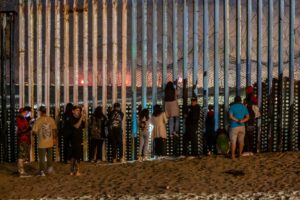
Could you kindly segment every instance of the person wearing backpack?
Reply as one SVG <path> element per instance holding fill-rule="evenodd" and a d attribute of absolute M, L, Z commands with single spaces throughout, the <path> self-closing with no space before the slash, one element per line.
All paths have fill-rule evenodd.
<path fill-rule="evenodd" d="M 55 122 L 54 119 L 46 114 L 46 107 L 42 106 L 39 108 L 40 116 L 37 120 L 33 126 L 32 133 L 37 135 L 38 139 L 38 146 L 39 168 L 39 176 L 45 176 L 45 172 L 46 168 L 45 166 L 46 160 L 45 162 L 45 157 L 47 154 L 47 169 L 48 173 L 53 173 L 52 158 L 53 151 L 52 149 L 54 144 L 57 143 L 57 127 Z"/>
<path fill-rule="evenodd" d="M 105 136 L 106 138 L 105 132 L 105 128 L 107 120 L 106 116 L 103 114 L 101 106 L 97 106 L 93 114 L 90 119 L 91 135 L 91 154 L 92 158 L 91 161 L 93 162 L 97 162 L 102 160 L 102 147 L 104 140 Z M 96 158 L 95 160 L 93 159 Z M 96 156 L 95 154 L 96 152 Z"/>
<path fill-rule="evenodd" d="M 117 155 L 117 151 L 119 148 L 119 157 L 121 162 L 125 162 L 124 158 L 123 157 L 123 139 L 122 134 L 123 136 L 122 123 L 124 115 L 122 111 L 121 113 L 121 107 L 119 103 L 115 103 L 113 107 L 113 109 L 110 114 L 109 124 L 110 126 L 110 140 L 112 147 L 112 153 L 113 163 L 116 163 L 117 161 L 118 156 Z"/>

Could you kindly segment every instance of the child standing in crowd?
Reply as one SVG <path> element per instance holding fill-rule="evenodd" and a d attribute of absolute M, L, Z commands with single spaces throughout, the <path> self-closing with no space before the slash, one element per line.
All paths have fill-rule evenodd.
<path fill-rule="evenodd" d="M 102 147 L 105 137 L 105 128 L 107 120 L 106 116 L 103 114 L 101 105 L 100 107 L 99 105 L 95 110 L 93 115 L 90 120 L 91 134 L 91 153 L 92 159 L 95 157 L 96 157 L 96 160 L 92 160 L 92 161 L 96 162 L 97 160 L 100 161 L 102 160 Z M 95 149 L 96 151 L 96 156 L 95 154 Z"/>
<path fill-rule="evenodd" d="M 29 158 L 30 150 L 31 139 L 30 141 L 31 135 L 31 127 L 28 120 L 26 118 L 28 115 L 30 111 L 28 109 L 22 108 L 19 111 L 19 115 L 17 116 L 16 123 L 17 128 L 18 148 L 18 170 L 20 177 L 29 177 L 29 175 L 25 172 L 24 165 L 25 161 L 30 159 Z"/>
<path fill-rule="evenodd" d="M 71 171 L 70 175 L 74 175 L 79 176 L 81 175 L 79 171 L 79 166 L 82 155 L 81 151 L 82 149 L 82 138 L 84 125 L 86 118 L 85 113 L 80 106 L 74 106 L 72 110 L 73 114 L 72 121 L 73 128 L 72 126 L 72 137 L 71 141 L 72 145 L 72 152 Z"/>
<path fill-rule="evenodd" d="M 123 156 L 123 137 L 122 123 L 124 115 L 122 111 L 121 113 L 121 106 L 119 103 L 115 103 L 113 107 L 113 109 L 110 114 L 109 122 L 110 128 L 110 134 L 109 139 L 112 146 L 112 151 L 113 163 L 116 163 L 117 161 L 118 156 L 117 155 L 117 151 L 119 148 L 119 157 L 121 162 L 125 162 L 125 160 Z"/>
<path fill-rule="evenodd" d="M 149 113 L 148 109 L 144 109 L 140 112 L 139 116 L 139 120 L 140 134 L 139 133 L 140 141 L 139 156 L 138 160 L 141 161 L 146 160 L 148 155 L 148 151 L 149 133 Z"/>
<path fill-rule="evenodd" d="M 167 118 L 166 113 L 162 111 L 162 109 L 160 105 L 155 105 L 154 108 L 153 115 L 151 119 L 151 121 L 154 127 L 153 128 L 152 136 L 154 139 L 154 154 L 159 158 L 165 155 L 165 145 L 167 136 L 166 131 L 166 124 L 168 119 Z"/>
<path fill-rule="evenodd" d="M 45 163 L 45 157 L 47 153 L 47 168 L 48 173 L 53 173 L 52 158 L 52 148 L 55 142 L 56 144 L 57 142 L 57 127 L 55 122 L 53 118 L 46 115 L 46 107 L 42 106 L 39 108 L 40 116 L 35 123 L 32 130 L 32 133 L 37 135 L 38 137 L 38 146 L 39 168 L 39 176 L 45 176 L 45 168 L 46 170 Z"/>

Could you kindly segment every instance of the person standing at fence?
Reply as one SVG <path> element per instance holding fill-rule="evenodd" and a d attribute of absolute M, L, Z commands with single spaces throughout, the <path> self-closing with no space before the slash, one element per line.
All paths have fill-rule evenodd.
<path fill-rule="evenodd" d="M 168 121 L 165 111 L 164 113 L 160 105 L 155 105 L 153 111 L 153 115 L 151 119 L 151 123 L 153 124 L 153 129 L 152 136 L 154 139 L 154 155 L 158 158 L 162 158 L 165 154 L 165 146 L 167 135 L 166 128 L 166 124 Z"/>
<path fill-rule="evenodd" d="M 98 162 L 102 160 L 102 148 L 105 137 L 106 137 L 105 128 L 107 121 L 107 119 L 105 115 L 103 114 L 101 105 L 100 107 L 99 105 L 95 110 L 93 115 L 92 115 L 90 119 L 91 135 L 91 156 L 92 156 L 91 160 L 94 162 Z M 93 159 L 96 158 L 95 160 Z"/>
<path fill-rule="evenodd" d="M 42 106 L 39 108 L 40 116 L 34 124 L 33 126 L 32 133 L 37 135 L 38 139 L 38 146 L 39 168 L 39 176 L 45 176 L 45 169 L 46 171 L 45 162 L 45 157 L 47 154 L 47 171 L 49 174 L 54 172 L 52 164 L 53 154 L 53 149 L 52 149 L 54 144 L 57 143 L 57 127 L 55 122 L 53 118 L 46 115 L 46 107 Z"/>
<path fill-rule="evenodd" d="M 21 177 L 27 177 L 31 176 L 29 175 L 25 172 L 24 165 L 25 161 L 30 158 L 29 157 L 31 140 L 31 127 L 28 120 L 26 118 L 30 112 L 26 109 L 22 108 L 20 108 L 19 113 L 16 120 L 17 131 L 18 145 L 18 164 L 17 162 L 19 175 Z"/>
<path fill-rule="evenodd" d="M 149 134 L 149 110 L 147 109 L 142 109 L 139 115 L 139 126 L 140 130 L 139 137 L 140 138 L 139 155 L 138 159 L 140 162 L 147 159 L 148 153 Z"/>
<path fill-rule="evenodd" d="M 119 156 L 120 160 L 122 163 L 125 162 L 125 158 L 123 156 L 123 137 L 122 123 L 124 115 L 122 111 L 121 113 L 121 105 L 118 103 L 114 103 L 113 110 L 111 111 L 109 120 L 110 132 L 109 140 L 111 144 L 112 148 L 112 158 L 113 163 L 116 163 L 118 160 L 118 149 L 119 151 Z"/>
<path fill-rule="evenodd" d="M 230 126 L 230 131 L 231 151 L 231 156 L 233 160 L 235 159 L 236 143 L 238 139 L 239 147 L 239 156 L 241 156 L 243 151 L 244 144 L 245 130 L 245 122 L 247 122 L 249 118 L 249 114 L 247 109 L 241 102 L 241 98 L 240 96 L 236 96 L 233 105 L 232 103 L 229 110 Z"/>
<path fill-rule="evenodd" d="M 249 114 L 249 119 L 246 124 L 246 128 L 245 145 L 245 150 L 246 152 L 242 155 L 253 155 L 254 151 L 254 138 L 257 127 L 256 125 L 257 123 L 256 117 L 257 118 L 255 111 L 255 108 L 257 108 L 259 113 L 259 109 L 257 105 L 258 103 L 257 98 L 254 94 L 253 87 L 251 86 L 247 86 L 246 89 L 246 93 L 245 106 L 247 107 Z"/>
<path fill-rule="evenodd" d="M 73 114 L 73 116 L 71 120 L 72 126 L 71 147 L 72 145 L 71 164 L 71 171 L 70 175 L 80 176 L 81 175 L 79 171 L 79 166 L 82 155 L 82 145 L 83 129 L 85 125 L 86 118 L 85 111 L 82 111 L 82 108 L 79 106 L 74 106 L 72 110 Z"/>
<path fill-rule="evenodd" d="M 165 89 L 165 99 L 164 97 L 165 105 L 165 111 L 168 118 L 169 126 L 169 131 L 170 135 L 174 136 L 178 136 L 179 124 L 179 107 L 177 99 L 178 94 L 177 89 L 177 84 L 173 84 L 171 81 L 167 83 Z"/>
<path fill-rule="evenodd" d="M 198 126 L 200 115 L 200 106 L 197 102 L 197 97 L 193 97 L 191 100 L 191 105 L 188 107 L 188 111 L 187 116 L 185 122 L 186 127 L 186 131 L 183 137 L 183 154 L 184 156 L 188 156 L 188 147 L 190 141 L 191 143 L 192 150 L 191 154 L 193 157 L 198 155 L 198 138 L 197 136 Z"/>
<path fill-rule="evenodd" d="M 72 122 L 73 116 L 72 109 L 73 111 L 73 105 L 72 103 L 68 103 L 66 106 L 65 111 L 62 118 L 62 127 L 63 145 L 63 152 L 64 162 L 66 163 L 70 160 L 71 156 L 71 146 L 72 132 L 73 126 Z"/>
<path fill-rule="evenodd" d="M 214 109 L 213 111 L 214 106 L 213 105 L 209 105 L 208 108 L 208 110 L 205 121 L 205 134 L 204 136 L 206 144 L 206 153 L 209 157 L 214 151 L 215 139 L 214 120 Z"/>

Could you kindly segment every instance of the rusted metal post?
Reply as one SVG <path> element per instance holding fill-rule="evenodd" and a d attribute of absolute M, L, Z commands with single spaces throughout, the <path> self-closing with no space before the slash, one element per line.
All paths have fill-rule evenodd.
<path fill-rule="evenodd" d="M 25 60 L 25 13 L 24 15 L 25 9 L 24 0 L 19 0 L 19 106 L 20 108 L 24 106 L 25 104 Z"/>
<path fill-rule="evenodd" d="M 64 103 L 65 105 L 70 102 L 69 95 L 69 56 L 70 52 L 69 47 L 69 4 L 68 0 L 64 0 L 64 39 L 64 78 L 63 76 L 64 84 Z"/>
<path fill-rule="evenodd" d="M 88 0 L 84 0 L 83 11 L 83 70 L 84 82 L 83 87 L 84 110 L 88 117 Z M 84 155 L 83 153 L 83 158 L 86 162 L 88 159 L 88 123 L 86 123 L 84 131 L 83 149 Z"/>
<path fill-rule="evenodd" d="M 45 40 L 45 82 L 44 81 L 45 92 L 44 96 L 45 102 L 45 104 L 47 111 L 48 116 L 50 113 L 50 86 L 51 88 L 50 81 L 50 61 L 51 47 L 50 43 L 51 31 L 51 2 L 48 0 L 46 0 L 46 22 L 45 33 L 46 31 Z"/>
<path fill-rule="evenodd" d="M 123 138 L 122 136 L 123 142 L 123 158 L 125 158 L 126 152 L 126 85 L 127 65 L 127 4 L 127 0 L 123 0 L 122 3 L 122 90 L 121 94 L 122 102 L 122 111 L 124 114 L 124 119 L 122 124 L 123 130 Z"/>
<path fill-rule="evenodd" d="M 28 25 L 28 59 L 28 103 L 33 110 L 34 107 L 34 26 L 33 21 L 34 5 L 32 1 L 33 0 L 28 0 L 27 5 Z"/>
<path fill-rule="evenodd" d="M 102 100 L 103 112 L 106 113 L 107 109 L 107 30 L 108 26 L 107 17 L 107 0 L 103 0 L 102 3 L 102 44 Z"/>
<path fill-rule="evenodd" d="M 92 72 L 93 70 L 92 77 L 93 81 L 92 88 L 92 98 L 94 110 L 97 107 L 98 103 L 98 90 L 97 92 L 98 84 L 98 0 L 93 0 L 92 3 L 92 9 L 93 15 L 92 20 L 93 26 L 92 31 L 93 29 L 92 36 L 93 43 L 92 60 Z"/>
<path fill-rule="evenodd" d="M 163 0 L 163 40 L 162 61 L 163 59 L 162 64 L 162 91 L 165 87 L 167 82 L 167 74 L 168 56 L 168 19 L 168 12 L 167 14 L 168 8 L 168 3 L 167 5 L 168 0 Z M 162 94 L 163 99 L 161 100 L 164 100 L 164 91 Z"/>
<path fill-rule="evenodd" d="M 117 26 L 117 20 L 118 14 L 117 10 L 118 6 L 118 2 L 117 0 L 113 0 L 112 3 L 112 63 L 113 67 L 112 72 L 113 72 L 112 81 L 112 103 L 118 102 L 117 101 L 117 90 L 118 64 L 118 49 Z"/>
<path fill-rule="evenodd" d="M 78 44 L 78 0 L 74 0 L 73 9 L 73 37 L 74 35 L 73 42 L 73 66 L 74 72 L 73 79 L 73 102 L 76 106 L 78 103 L 78 59 L 79 55 Z"/>
<path fill-rule="evenodd" d="M 147 33 L 148 35 L 147 30 L 147 0 L 142 0 L 142 107 L 145 108 L 146 108 L 147 100 Z"/>
<path fill-rule="evenodd" d="M 178 49 L 177 32 L 177 9 L 178 5 L 177 0 L 173 0 L 173 81 L 177 80 L 178 76 Z"/>

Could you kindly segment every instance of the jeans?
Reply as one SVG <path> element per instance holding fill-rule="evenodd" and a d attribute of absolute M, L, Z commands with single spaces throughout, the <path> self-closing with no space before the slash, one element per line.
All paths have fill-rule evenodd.
<path fill-rule="evenodd" d="M 149 132 L 147 131 L 143 132 L 141 132 L 140 135 L 140 141 L 139 156 L 143 156 L 144 157 L 148 155 L 148 150 L 149 136 Z"/>
<path fill-rule="evenodd" d="M 171 135 L 174 131 L 175 132 L 178 134 L 179 126 L 179 117 L 172 117 L 170 118 L 169 119 L 169 132 Z"/>

